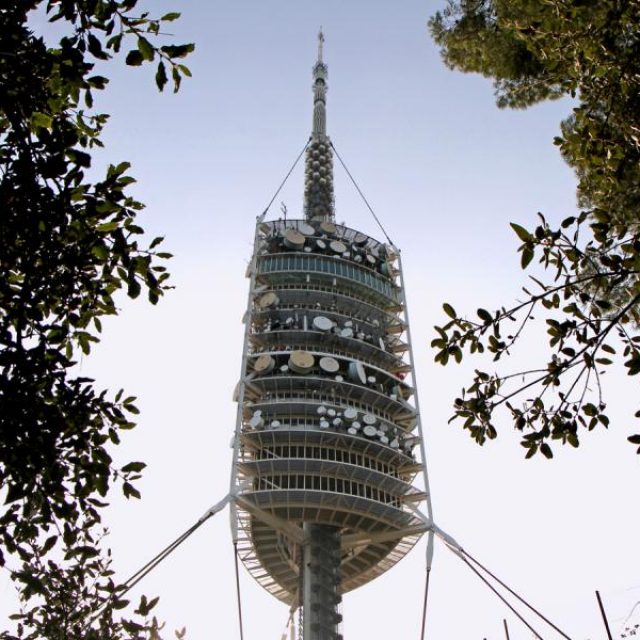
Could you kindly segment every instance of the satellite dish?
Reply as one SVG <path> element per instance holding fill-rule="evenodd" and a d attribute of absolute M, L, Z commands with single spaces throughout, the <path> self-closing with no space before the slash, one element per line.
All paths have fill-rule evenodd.
<path fill-rule="evenodd" d="M 354 362 L 350 362 L 348 369 L 349 377 L 353 382 L 364 385 L 366 382 L 366 375 L 364 367 L 361 362 L 356 361 Z"/>
<path fill-rule="evenodd" d="M 298 225 L 298 231 L 302 234 L 306 236 L 313 236 L 315 232 L 315 230 L 312 226 L 305 222 L 300 222 Z"/>
<path fill-rule="evenodd" d="M 267 292 L 258 298 L 257 302 L 257 306 L 261 309 L 266 309 L 274 306 L 278 304 L 279 300 L 278 296 L 273 292 Z"/>
<path fill-rule="evenodd" d="M 365 436 L 368 437 L 376 437 L 377 435 L 377 429 L 373 426 L 368 425 L 370 426 L 365 426 L 363 431 Z"/>
<path fill-rule="evenodd" d="M 305 236 L 297 230 L 290 228 L 285 231 L 284 236 L 284 242 L 285 246 L 291 249 L 296 250 L 300 250 L 304 246 L 305 242 Z"/>
<path fill-rule="evenodd" d="M 336 233 L 337 229 L 335 224 L 330 222 L 324 221 L 320 223 L 320 229 L 325 233 L 328 235 L 333 235 Z"/>
<path fill-rule="evenodd" d="M 262 375 L 270 373 L 274 369 L 275 365 L 275 359 L 269 354 L 262 354 L 254 361 L 253 366 L 254 371 L 258 374 Z"/>
<path fill-rule="evenodd" d="M 343 414 L 345 419 L 349 421 L 354 421 L 357 417 L 358 413 L 356 409 L 350 407 L 350 408 L 345 409 Z"/>
<path fill-rule="evenodd" d="M 327 373 L 331 374 L 335 374 L 339 369 L 339 363 L 334 357 L 324 356 L 319 361 L 319 365 L 322 370 Z"/>
<path fill-rule="evenodd" d="M 359 245 L 363 245 L 367 242 L 368 238 L 365 234 L 359 233 L 357 233 L 354 238 L 353 243 Z"/>
<path fill-rule="evenodd" d="M 365 424 L 369 426 L 374 425 L 375 425 L 377 421 L 377 417 L 372 414 L 365 414 L 362 419 Z"/>
<path fill-rule="evenodd" d="M 336 240 L 332 240 L 334 241 L 331 241 L 329 247 L 330 245 L 331 250 L 335 252 L 337 254 L 342 254 L 346 252 L 347 248 L 345 244 L 340 241 Z"/>
<path fill-rule="evenodd" d="M 297 350 L 291 352 L 289 359 L 289 366 L 292 371 L 299 374 L 306 374 L 311 371 L 315 363 L 315 359 L 313 355 L 307 351 Z"/>
<path fill-rule="evenodd" d="M 324 316 L 316 316 L 313 320 L 312 324 L 314 328 L 320 331 L 327 332 L 331 330 L 333 326 L 333 322 L 328 318 Z"/>

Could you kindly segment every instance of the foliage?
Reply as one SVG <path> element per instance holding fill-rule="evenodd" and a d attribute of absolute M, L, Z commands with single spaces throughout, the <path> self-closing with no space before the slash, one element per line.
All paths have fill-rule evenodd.
<path fill-rule="evenodd" d="M 466 72 L 477 72 L 493 79 L 499 107 L 525 108 L 540 101 L 568 96 L 574 99 L 573 113 L 561 124 L 561 134 L 554 141 L 567 163 L 574 168 L 578 180 L 577 195 L 581 212 L 554 226 L 540 215 L 541 223 L 532 231 L 512 225 L 520 240 L 521 265 L 524 270 L 535 260 L 550 274 L 545 282 L 532 278 L 534 289 L 524 289 L 524 302 L 492 311 L 480 309 L 475 320 L 459 316 L 449 304 L 444 307 L 449 317 L 433 342 L 437 361 L 446 365 L 451 357 L 460 362 L 464 349 L 472 353 L 489 351 L 495 361 L 510 353 L 539 311 L 544 313 L 549 349 L 548 361 L 513 375 L 476 370 L 473 381 L 455 402 L 454 415 L 480 444 L 496 436 L 495 410 L 503 404 L 511 413 L 515 428 L 523 433 L 522 442 L 528 458 L 538 452 L 551 458 L 550 439 L 578 447 L 580 432 L 609 424 L 600 382 L 602 373 L 615 362 L 623 362 L 629 376 L 640 374 L 640 337 L 638 333 L 640 290 L 640 4 L 618 0 L 455 0 L 430 20 L 430 29 L 448 66 Z M 633 444 L 640 445 L 640 434 L 628 437 Z"/>
<path fill-rule="evenodd" d="M 179 61 L 194 49 L 193 45 L 154 44 L 164 24 L 180 17 L 174 12 L 157 19 L 135 12 L 137 0 L 13 0 L 0 7 L 0 279 L 0 479 L 5 503 L 0 513 L 0 564 L 10 570 L 24 607 L 16 616 L 19 638 L 138 637 L 147 624 L 115 620 L 113 613 L 124 605 L 111 578 L 110 559 L 102 545 L 101 508 L 113 482 L 118 481 L 126 497 L 140 497 L 133 484 L 145 464 L 134 462 L 117 469 L 108 450 L 119 443 L 122 432 L 134 427 L 135 398 L 97 390 L 92 379 L 77 377 L 72 366 L 99 340 L 102 317 L 118 313 L 114 297 L 120 289 L 134 299 L 144 291 L 154 305 L 167 288 L 168 274 L 160 262 L 171 255 L 158 251 L 161 237 L 144 246 L 136 217 L 143 205 L 126 193 L 133 180 L 126 161 L 109 167 L 105 176 L 92 182 L 85 177 L 108 116 L 93 110 L 94 94 L 107 86 L 109 79 L 93 72 L 97 62 L 102 70 L 124 48 L 128 66 L 157 61 L 155 80 L 160 91 L 166 85 L 168 68 L 176 91 L 188 70 Z M 52 48 L 29 28 L 35 10 L 65 33 Z M 91 614 L 103 610 L 103 616 L 87 629 Z M 145 617 L 151 607 L 142 603 L 138 610 Z"/>

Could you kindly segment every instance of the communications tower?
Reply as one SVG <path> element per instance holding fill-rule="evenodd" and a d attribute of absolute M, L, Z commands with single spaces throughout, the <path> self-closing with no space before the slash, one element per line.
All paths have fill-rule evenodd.
<path fill-rule="evenodd" d="M 364 584 L 386 571 L 408 552 L 427 528 L 415 506 L 429 496 L 413 484 L 416 475 L 423 471 L 424 453 L 399 249 L 335 221 L 333 181 L 333 147 L 326 128 L 327 67 L 323 59 L 323 34 L 319 34 L 317 61 L 313 68 L 313 128 L 305 153 L 304 215 L 301 219 L 265 220 L 266 212 L 257 218 L 252 259 L 247 274 L 250 281 L 241 375 L 236 394 L 238 407 L 232 475 L 232 525 L 240 557 L 248 571 L 265 589 L 292 607 L 302 606 L 304 640 L 338 640 L 341 595 Z"/>

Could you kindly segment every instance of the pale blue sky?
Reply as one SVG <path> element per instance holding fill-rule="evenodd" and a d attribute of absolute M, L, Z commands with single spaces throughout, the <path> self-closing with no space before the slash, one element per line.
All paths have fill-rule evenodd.
<path fill-rule="evenodd" d="M 139 184 L 134 192 L 148 205 L 139 222 L 152 234 L 165 235 L 177 287 L 158 308 L 124 303 L 122 317 L 107 324 L 103 344 L 81 366 L 104 386 L 124 387 L 139 396 L 143 416 L 119 456 L 147 461 L 142 504 L 114 504 L 109 517 L 119 573 L 125 578 L 227 492 L 235 408 L 230 397 L 240 369 L 243 312 L 246 304 L 245 264 L 250 255 L 254 223 L 309 136 L 311 117 L 311 73 L 319 25 L 326 31 L 325 58 L 329 66 L 328 128 L 333 141 L 395 243 L 402 249 L 437 524 L 536 604 L 576 640 L 604 637 L 592 592 L 599 587 L 615 618 L 623 617 L 640 595 L 637 547 L 640 519 L 627 489 L 638 484 L 638 461 L 626 441 L 638 391 L 621 378 L 613 378 L 611 402 L 616 404 L 610 433 L 587 436 L 579 452 L 561 452 L 554 461 L 525 461 L 507 419 L 497 442 L 480 450 L 459 429 L 447 425 L 451 402 L 478 363 L 443 369 L 433 363 L 429 346 L 433 325 L 442 322 L 441 303 L 449 300 L 460 310 L 511 302 L 524 282 L 509 221 L 533 226 L 537 210 L 556 220 L 574 211 L 574 179 L 551 142 L 570 103 L 545 104 L 522 113 L 497 110 L 489 80 L 447 71 L 427 33 L 426 22 L 439 4 L 406 0 L 394 3 L 379 0 L 163 2 L 153 8 L 183 10 L 183 18 L 173 25 L 177 40 L 197 42 L 196 52 L 187 62 L 194 74 L 177 96 L 156 94 L 149 69 L 110 68 L 112 84 L 98 105 L 112 116 L 104 158 L 131 161 Z M 143 583 L 144 592 L 162 596 L 158 613 L 172 627 L 187 626 L 189 639 L 237 637 L 230 535 L 225 514 L 209 524 Z M 532 637 L 455 557 L 438 545 L 433 569 L 428 638 L 503 638 L 502 617 L 509 619 L 512 640 Z M 422 543 L 391 572 L 344 599 L 346 639 L 418 637 L 424 573 L 424 547 Z M 280 637 L 288 612 L 243 573 L 242 584 L 246 639 Z M 336 162 L 337 219 L 381 237 L 367 211 Z M 277 217 L 282 199 L 294 218 L 302 205 L 302 171 L 296 171 L 271 211 Z M 534 341 L 526 347 L 525 360 L 540 352 Z"/>

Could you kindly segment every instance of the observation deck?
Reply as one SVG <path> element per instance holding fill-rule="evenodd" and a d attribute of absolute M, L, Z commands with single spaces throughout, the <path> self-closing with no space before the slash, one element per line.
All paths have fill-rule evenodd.
<path fill-rule="evenodd" d="M 420 441 L 410 352 L 401 269 L 396 248 L 343 225 L 320 219 L 257 221 L 252 261 L 248 271 L 250 286 L 242 376 L 236 397 L 240 405 L 236 473 L 240 494 L 237 502 L 241 558 L 254 577 L 277 597 L 291 605 L 300 599 L 303 523 L 327 524 L 340 531 L 340 594 L 358 587 L 384 572 L 408 552 L 425 528 L 411 507 L 426 496 L 411 484 L 423 465 L 414 454 Z"/>

